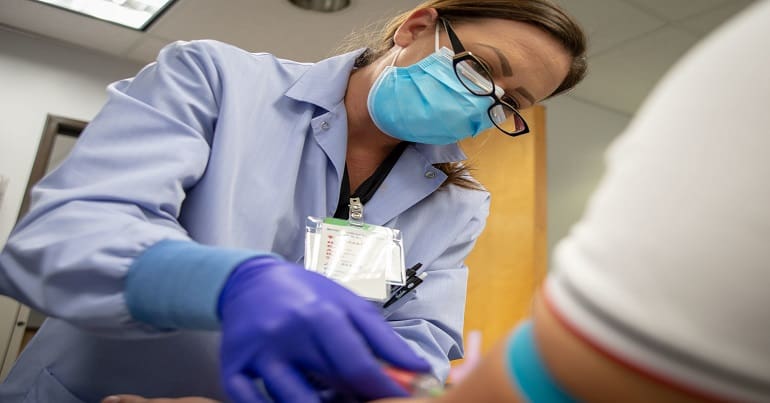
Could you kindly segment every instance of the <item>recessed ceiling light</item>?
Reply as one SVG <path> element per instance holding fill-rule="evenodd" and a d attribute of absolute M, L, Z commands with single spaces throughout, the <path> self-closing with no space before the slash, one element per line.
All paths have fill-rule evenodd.
<path fill-rule="evenodd" d="M 338 11 L 349 6 L 350 4 L 350 0 L 288 0 L 293 4 L 298 7 L 305 9 L 316 11 L 327 12 L 333 12 Z"/>
<path fill-rule="evenodd" d="M 95 18 L 138 30 L 144 30 L 172 4 L 176 0 L 36 0 L 36 1 Z"/>

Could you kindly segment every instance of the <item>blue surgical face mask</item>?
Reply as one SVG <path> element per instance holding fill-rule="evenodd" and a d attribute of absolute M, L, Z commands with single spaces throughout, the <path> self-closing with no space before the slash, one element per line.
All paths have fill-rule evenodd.
<path fill-rule="evenodd" d="M 392 64 L 383 70 L 369 92 L 367 104 L 370 115 L 377 127 L 386 134 L 398 139 L 411 142 L 430 144 L 450 144 L 475 135 L 493 126 L 487 112 L 494 100 L 490 97 L 483 97 L 472 94 L 456 77 L 452 62 L 453 52 L 445 47 L 438 49 L 438 27 L 437 25 L 435 44 L 436 51 L 417 63 L 406 67 L 397 67 Z"/>

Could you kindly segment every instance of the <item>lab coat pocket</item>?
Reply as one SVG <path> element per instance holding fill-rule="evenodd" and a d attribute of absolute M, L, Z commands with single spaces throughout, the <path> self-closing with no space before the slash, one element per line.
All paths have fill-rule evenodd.
<path fill-rule="evenodd" d="M 44 368 L 39 374 L 31 388 L 22 403 L 46 403 L 50 402 L 63 403 L 85 403 L 76 397 L 65 387 L 58 381 L 48 368 Z"/>

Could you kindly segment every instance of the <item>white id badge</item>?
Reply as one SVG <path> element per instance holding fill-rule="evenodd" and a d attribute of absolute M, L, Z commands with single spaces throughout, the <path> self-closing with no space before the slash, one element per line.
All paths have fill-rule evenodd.
<path fill-rule="evenodd" d="M 363 298 L 381 302 L 389 297 L 390 285 L 403 285 L 406 279 L 402 237 L 399 230 L 386 227 L 352 222 L 345 219 L 308 217 L 305 247 L 305 267 L 309 270 L 322 274 L 345 286 Z"/>

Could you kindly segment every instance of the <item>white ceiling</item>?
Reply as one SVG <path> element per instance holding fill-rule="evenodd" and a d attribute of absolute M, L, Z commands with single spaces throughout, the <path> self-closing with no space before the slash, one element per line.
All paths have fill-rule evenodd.
<path fill-rule="evenodd" d="M 138 32 L 27 0 L 0 0 L 0 24 L 13 28 L 82 46 L 141 63 L 152 61 L 162 46 L 174 40 L 217 39 L 253 51 L 266 51 L 288 58 L 303 61 L 314 61 L 331 55 L 339 43 L 353 30 L 358 31 L 391 15 L 419 4 L 421 0 L 352 0 L 350 7 L 338 13 L 326 14 L 297 9 L 284 0 L 179 0 L 155 23 L 145 32 Z M 632 114 L 657 80 L 683 52 L 726 19 L 752 2 L 748 0 L 557 0 L 583 24 L 590 37 L 589 77 L 570 95 L 591 103 L 626 114 Z"/>

